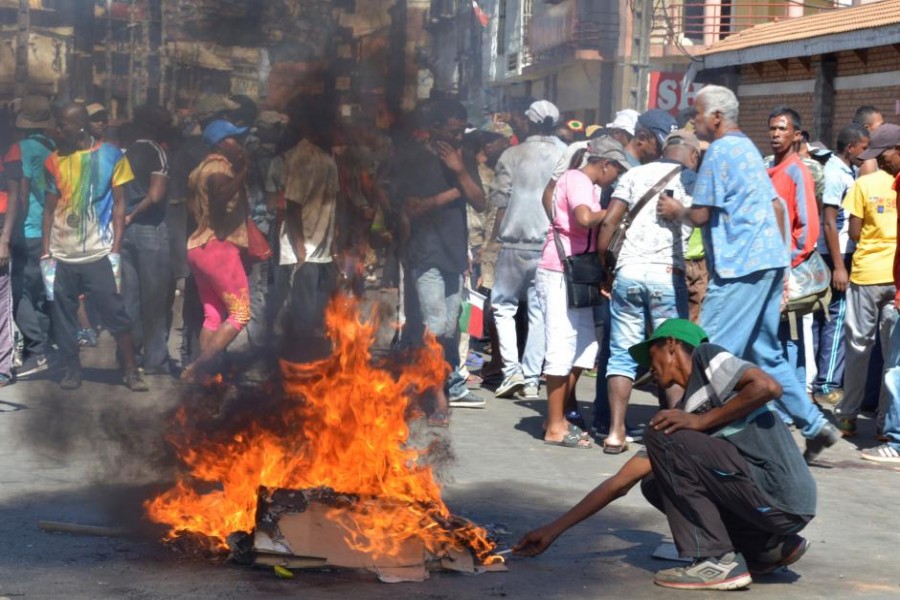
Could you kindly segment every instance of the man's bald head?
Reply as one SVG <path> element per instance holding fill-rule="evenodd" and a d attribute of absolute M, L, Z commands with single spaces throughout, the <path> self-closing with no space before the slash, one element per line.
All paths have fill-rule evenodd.
<path fill-rule="evenodd" d="M 73 102 L 64 105 L 58 109 L 58 114 L 57 125 L 60 145 L 69 150 L 77 150 L 81 141 L 86 138 L 86 129 L 89 123 L 89 118 L 86 109 L 82 104 Z"/>
<path fill-rule="evenodd" d="M 87 111 L 84 105 L 76 102 L 72 102 L 64 105 L 59 109 L 59 120 L 84 128 L 87 126 L 89 119 Z"/>

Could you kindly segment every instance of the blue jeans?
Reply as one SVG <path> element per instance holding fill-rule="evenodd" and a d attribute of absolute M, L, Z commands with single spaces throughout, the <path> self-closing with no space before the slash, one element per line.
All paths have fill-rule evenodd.
<path fill-rule="evenodd" d="M 610 307 L 611 330 L 610 357 L 607 368 L 607 376 L 624 376 L 634 380 L 638 367 L 628 348 L 645 340 L 648 330 L 653 330 L 670 318 L 688 318 L 688 294 L 684 274 L 663 265 L 630 265 L 618 268 L 612 288 Z"/>
<path fill-rule="evenodd" d="M 543 313 L 539 304 L 535 287 L 535 272 L 541 256 L 540 251 L 523 250 L 502 248 L 495 267 L 495 280 L 491 295 L 491 301 L 499 342 L 499 349 L 503 362 L 503 376 L 509 377 L 517 373 L 523 373 L 526 385 L 538 385 L 544 360 L 545 350 L 545 330 Z M 519 360 L 518 343 L 515 317 L 522 299 L 527 300 L 528 326 L 528 333 L 521 362 Z"/>
<path fill-rule="evenodd" d="M 884 434 L 888 437 L 888 443 L 896 450 L 900 451 L 900 326 L 895 318 L 889 342 L 889 351 L 885 366 L 885 372 L 884 383 L 887 394 L 887 402 L 885 408 Z"/>
<path fill-rule="evenodd" d="M 798 339 L 795 340 L 791 339 L 790 326 L 788 322 L 782 320 L 779 325 L 779 338 L 781 346 L 782 356 L 796 374 L 798 380 L 806 389 L 806 371 L 805 338 L 801 318 L 798 316 Z M 790 415 L 785 412 L 776 403 L 775 410 L 786 424 L 790 425 L 793 421 Z"/>
<path fill-rule="evenodd" d="M 461 303 L 462 275 L 445 272 L 435 268 L 424 270 L 414 269 L 414 278 L 420 311 L 426 329 L 432 333 L 443 348 L 444 357 L 450 368 L 450 372 L 446 386 L 449 401 L 461 398 L 468 394 L 464 378 L 460 373 L 459 341 L 460 337 L 459 322 Z"/>
<path fill-rule="evenodd" d="M 738 357 L 754 363 L 771 376 L 782 386 L 783 396 L 775 401 L 776 407 L 791 417 L 806 438 L 814 438 L 827 422 L 818 407 L 812 403 L 805 390 L 805 382 L 800 382 L 796 373 L 784 358 L 779 338 L 780 308 L 783 286 L 784 269 L 768 269 L 737 278 L 722 278 L 711 272 L 709 287 L 701 309 L 701 323 L 712 343 L 719 345 Z"/>
<path fill-rule="evenodd" d="M 122 296 L 127 314 L 134 324 L 131 332 L 139 364 L 147 371 L 153 373 L 167 373 L 169 356 L 168 347 L 169 324 L 168 315 L 174 299 L 174 281 L 172 277 L 171 254 L 167 224 L 163 222 L 158 225 L 132 223 L 125 230 L 121 246 Z"/>

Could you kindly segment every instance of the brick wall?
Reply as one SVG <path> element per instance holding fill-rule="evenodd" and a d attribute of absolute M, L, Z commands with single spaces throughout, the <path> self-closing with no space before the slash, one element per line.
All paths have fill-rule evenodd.
<path fill-rule="evenodd" d="M 768 153 L 767 130 L 767 115 L 777 105 L 786 104 L 797 110 L 804 119 L 804 126 L 812 130 L 815 101 L 813 94 L 803 94 L 741 97 L 741 127 L 764 152 Z M 871 104 L 883 111 L 886 121 L 900 124 L 900 115 L 896 114 L 897 103 L 900 98 L 900 84 L 894 86 L 848 90 L 839 90 L 835 93 L 832 129 L 834 136 L 845 125 L 850 123 L 856 108 L 864 104 Z M 900 70 L 900 48 L 893 46 L 880 46 L 860 52 L 846 51 L 837 53 L 837 77 L 873 74 Z M 810 57 L 810 64 L 808 68 L 796 58 L 781 62 L 771 61 L 756 65 L 744 65 L 741 69 L 741 84 L 776 83 L 815 79 L 820 56 Z"/>
<path fill-rule="evenodd" d="M 741 83 L 750 84 L 757 83 L 794 81 L 808 79 L 815 77 L 816 61 L 812 60 L 808 69 L 799 59 L 792 58 L 786 61 L 786 68 L 784 62 L 772 61 L 762 63 L 762 75 L 758 71 L 759 65 L 743 65 L 741 69 Z"/>
<path fill-rule="evenodd" d="M 900 85 L 890 87 L 861 89 L 857 90 L 841 90 L 836 92 L 834 120 L 835 134 L 844 126 L 850 123 L 856 109 L 862 105 L 873 105 L 881 110 L 886 122 L 900 124 L 900 115 L 895 114 L 896 103 L 900 98 Z M 900 68 L 900 62 L 896 65 Z"/>
<path fill-rule="evenodd" d="M 770 96 L 763 96 L 740 98 L 740 125 L 742 130 L 757 146 L 764 155 L 771 153 L 768 138 L 768 115 L 776 106 L 786 105 L 798 111 L 805 120 L 804 124 L 806 127 L 806 121 L 811 121 L 812 94 L 802 94 L 784 95 L 774 98 Z"/>
<path fill-rule="evenodd" d="M 896 86 L 836 91 L 834 120 L 835 132 L 851 121 L 856 108 L 865 104 L 876 106 L 882 111 L 887 122 L 900 123 L 900 116 L 896 112 L 896 105 L 900 97 L 900 83 Z M 900 49 L 894 46 L 884 46 L 871 49 L 861 55 L 851 51 L 838 53 L 838 76 L 848 76 L 879 73 L 900 70 Z"/>
<path fill-rule="evenodd" d="M 862 55 L 851 51 L 838 52 L 838 66 L 837 75 L 842 76 L 881 72 L 897 70 L 900 66 L 900 50 L 892 46 L 882 46 L 866 50 Z"/>

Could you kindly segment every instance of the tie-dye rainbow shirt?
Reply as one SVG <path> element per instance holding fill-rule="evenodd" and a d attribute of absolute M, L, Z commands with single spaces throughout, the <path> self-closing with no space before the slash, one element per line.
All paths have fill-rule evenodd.
<path fill-rule="evenodd" d="M 99 143 L 88 150 L 81 150 L 62 157 L 57 151 L 49 156 L 45 163 L 47 174 L 47 192 L 59 196 L 51 230 L 50 245 L 51 255 L 64 262 L 79 263 L 92 262 L 110 253 L 113 241 L 112 215 L 113 211 L 113 188 L 126 184 L 134 178 L 131 167 L 121 150 L 109 144 Z"/>

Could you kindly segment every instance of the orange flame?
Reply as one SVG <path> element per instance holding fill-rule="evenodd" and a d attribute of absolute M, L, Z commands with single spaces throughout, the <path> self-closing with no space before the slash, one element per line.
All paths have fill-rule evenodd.
<path fill-rule="evenodd" d="M 148 519 L 169 526 L 168 540 L 191 534 L 204 535 L 216 548 L 224 551 L 228 534 L 254 529 L 258 487 L 298 489 L 326 486 L 345 494 L 362 497 L 354 511 L 332 510 L 328 517 L 343 525 L 353 546 L 374 556 L 395 556 L 405 539 L 420 538 L 429 552 L 438 556 L 449 549 L 469 548 L 484 561 L 494 548 L 485 531 L 462 519 L 454 519 L 443 501 L 431 467 L 421 461 L 425 453 L 408 445 L 409 431 L 405 417 L 409 395 L 422 393 L 442 383 L 448 371 L 439 346 L 433 338 L 398 375 L 373 364 L 370 352 L 376 329 L 375 321 L 361 322 L 356 302 L 341 296 L 330 304 L 325 321 L 334 349 L 330 358 L 309 365 L 282 363 L 287 401 L 276 418 L 260 419 L 225 439 L 192 427 L 188 412 L 183 407 L 176 415 L 176 434 L 170 438 L 185 468 L 173 487 L 144 504 Z M 380 502 L 368 502 L 366 498 L 384 499 Z"/>

